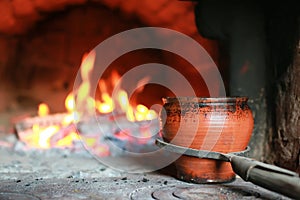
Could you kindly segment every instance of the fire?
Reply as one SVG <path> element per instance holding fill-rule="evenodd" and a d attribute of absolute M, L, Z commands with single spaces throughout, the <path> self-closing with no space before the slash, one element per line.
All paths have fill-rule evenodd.
<path fill-rule="evenodd" d="M 73 141 L 78 140 L 80 140 L 80 136 L 75 132 L 72 132 L 63 138 L 57 141 L 56 145 L 62 147 L 68 146 L 72 146 L 73 142 Z"/>
<path fill-rule="evenodd" d="M 77 102 L 77 106 L 80 111 L 81 109 L 82 114 L 91 114 L 93 111 L 95 107 L 95 101 L 94 99 L 90 97 L 90 87 L 91 89 L 90 83 L 90 79 L 91 73 L 93 69 L 94 64 L 96 55 L 95 51 L 91 51 L 89 54 L 85 54 L 83 57 L 80 69 L 81 74 L 82 82 L 78 89 L 77 94 L 77 99 L 76 97 Z"/>
<path fill-rule="evenodd" d="M 40 105 L 39 103 L 38 110 L 38 116 L 43 117 L 43 116 L 47 116 L 49 113 L 49 108 L 47 104 L 43 103 L 41 103 Z"/>
<path fill-rule="evenodd" d="M 75 109 L 75 102 L 74 95 L 71 91 L 71 93 L 69 93 L 65 100 L 65 107 L 66 109 L 69 113 L 74 111 Z"/>
<path fill-rule="evenodd" d="M 39 132 L 39 139 L 38 143 L 41 148 L 48 148 L 50 147 L 50 143 L 49 140 L 51 137 L 52 136 L 59 130 L 59 126 L 50 126 L 44 129 Z"/>
<path fill-rule="evenodd" d="M 114 104 L 113 100 L 110 96 L 107 91 L 106 84 L 104 81 L 105 80 L 100 80 L 98 86 L 99 84 L 99 89 L 101 93 L 102 102 L 101 100 L 97 100 L 96 102 L 96 106 L 97 110 L 101 113 L 111 113 L 114 109 Z"/>
<path fill-rule="evenodd" d="M 142 104 L 132 105 L 126 91 L 120 88 L 120 75 L 115 71 L 112 72 L 111 80 L 100 80 L 98 84 L 99 94 L 96 99 L 90 96 L 90 78 L 93 68 L 96 54 L 92 51 L 88 55 L 84 55 L 80 70 L 82 82 L 77 91 L 70 92 L 65 99 L 65 107 L 66 111 L 59 124 L 44 126 L 37 124 L 32 125 L 31 135 L 26 140 L 34 147 L 40 148 L 63 147 L 71 147 L 75 141 L 80 140 L 84 141 L 87 146 L 94 148 L 97 153 L 101 155 L 108 155 L 108 147 L 103 144 L 97 143 L 98 139 L 92 136 L 83 135 L 79 135 L 74 124 L 80 121 L 85 114 L 95 113 L 100 116 L 114 116 L 114 111 L 121 116 L 126 116 L 128 122 L 135 122 L 139 121 L 152 120 L 157 118 L 157 114 L 155 111 L 148 108 Z M 38 116 L 42 118 L 47 118 L 50 114 L 50 110 L 48 105 L 42 102 L 38 107 Z M 111 95 L 107 85 L 112 85 L 116 95 Z M 141 135 L 146 136 L 151 136 L 150 131 L 146 128 Z M 144 79 L 143 83 L 148 80 Z"/>
<path fill-rule="evenodd" d="M 122 90 L 118 92 L 117 99 L 122 111 L 126 113 L 126 116 L 129 121 L 134 121 L 135 119 L 132 107 L 129 103 L 128 96 L 126 92 Z"/>

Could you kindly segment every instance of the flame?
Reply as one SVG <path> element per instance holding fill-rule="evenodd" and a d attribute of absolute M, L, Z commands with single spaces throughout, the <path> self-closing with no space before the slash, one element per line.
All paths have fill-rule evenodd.
<path fill-rule="evenodd" d="M 80 117 L 79 113 L 76 111 L 75 106 L 75 98 L 73 92 L 70 92 L 67 96 L 65 100 L 65 107 L 67 111 L 68 114 L 66 115 L 62 121 L 62 125 L 66 126 L 72 123 L 78 122 Z"/>
<path fill-rule="evenodd" d="M 132 107 L 131 106 L 129 103 L 128 95 L 127 94 L 124 90 L 120 90 L 117 95 L 117 99 L 122 111 L 126 113 L 126 116 L 129 121 L 135 121 L 135 119 Z"/>
<path fill-rule="evenodd" d="M 96 102 L 96 106 L 97 110 L 101 113 L 111 113 L 114 109 L 114 104 L 113 100 L 109 95 L 107 92 L 107 88 L 106 84 L 104 80 L 100 80 L 98 84 L 99 86 L 99 90 L 101 94 L 102 101 L 98 100 Z"/>
<path fill-rule="evenodd" d="M 113 111 L 114 107 L 112 99 L 111 100 L 102 102 L 98 101 L 96 102 L 96 106 L 99 112 L 102 113 L 111 113 Z"/>
<path fill-rule="evenodd" d="M 121 79 L 120 76 L 117 71 L 112 71 L 111 78 L 112 76 L 112 81 L 111 79 L 113 87 L 115 88 L 118 84 L 118 83 L 120 80 Z"/>
<path fill-rule="evenodd" d="M 151 110 L 149 110 L 146 115 L 146 118 L 144 119 L 148 120 L 152 120 L 157 118 L 158 116 L 156 112 L 157 111 Z"/>
<path fill-rule="evenodd" d="M 55 145 L 63 147 L 70 146 L 73 144 L 73 141 L 78 140 L 80 140 L 80 136 L 75 132 L 72 132 L 70 133 L 66 136 L 58 141 L 57 140 L 57 144 Z"/>
<path fill-rule="evenodd" d="M 52 136 L 61 128 L 58 126 L 50 126 L 46 128 L 39 132 L 39 139 L 38 141 L 39 147 L 44 148 L 49 148 L 51 147 L 50 143 L 49 139 L 50 141 L 51 136 Z"/>
<path fill-rule="evenodd" d="M 155 111 L 148 108 L 142 104 L 137 104 L 137 106 L 132 105 L 128 96 L 127 92 L 120 87 L 120 75 L 115 71 L 113 71 L 110 80 L 99 80 L 98 87 L 100 94 L 97 99 L 90 96 L 90 91 L 91 87 L 90 82 L 91 75 L 94 65 L 96 55 L 94 50 L 87 55 L 84 55 L 82 61 L 80 70 L 82 82 L 77 91 L 69 93 L 65 99 L 65 107 L 66 111 L 65 116 L 58 125 L 52 125 L 45 127 L 35 123 L 32 127 L 32 136 L 25 139 L 33 146 L 40 148 L 49 148 L 53 146 L 58 147 L 65 147 L 72 146 L 74 141 L 82 139 L 88 146 L 93 148 L 100 155 L 109 155 L 109 148 L 104 144 L 99 143 L 99 138 L 95 138 L 88 136 L 79 136 L 76 129 L 73 124 L 79 121 L 84 114 L 88 114 L 96 110 L 100 115 L 111 113 L 116 110 L 122 116 L 126 115 L 127 120 L 133 122 L 137 121 L 150 120 L 157 118 L 157 114 Z M 38 116 L 43 117 L 49 115 L 50 111 L 49 106 L 42 102 L 38 107 Z M 137 84 L 140 91 L 144 88 L 141 85 L 148 82 L 150 79 L 146 77 Z M 147 137 L 152 134 L 146 130 L 140 134 Z M 110 86 L 113 86 L 116 95 L 110 95 Z M 76 107 L 75 104 L 75 99 L 76 101 Z"/>
<path fill-rule="evenodd" d="M 95 51 L 91 51 L 91 52 L 83 57 L 80 69 L 81 69 L 81 74 L 82 82 L 78 89 L 77 94 L 77 103 L 78 107 L 81 111 L 81 112 L 85 113 L 87 112 L 88 114 L 93 112 L 95 107 L 95 101 L 94 99 L 90 97 L 90 87 L 91 89 L 90 82 L 90 76 L 93 69 L 96 55 Z"/>
<path fill-rule="evenodd" d="M 115 98 L 112 98 L 107 91 L 107 87 L 108 83 L 107 84 L 104 80 L 100 80 L 98 84 L 100 93 L 101 93 L 101 97 L 102 101 L 98 100 L 96 102 L 96 107 L 100 114 L 101 113 L 110 113 L 115 109 L 119 109 L 126 114 L 127 120 L 134 122 L 135 121 L 151 120 L 157 118 L 157 114 L 154 110 L 150 110 L 145 106 L 141 104 L 139 104 L 134 108 L 130 103 L 128 95 L 126 91 L 121 89 L 120 88 L 120 76 L 116 71 L 112 71 L 111 76 L 111 82 L 112 86 L 116 92 Z M 138 92 L 143 89 L 142 85 L 148 83 L 150 78 L 149 77 L 145 77 L 145 78 L 138 82 Z"/>
<path fill-rule="evenodd" d="M 43 117 L 43 116 L 47 116 L 49 114 L 50 110 L 47 104 L 43 103 L 42 103 L 38 105 L 38 116 Z"/>
<path fill-rule="evenodd" d="M 82 61 L 80 69 L 81 69 L 81 76 L 83 81 L 88 81 L 90 77 L 90 74 L 93 68 L 96 55 L 95 51 L 91 51 L 90 53 L 84 55 Z"/>
<path fill-rule="evenodd" d="M 72 92 L 68 94 L 65 100 L 65 106 L 66 110 L 70 113 L 74 111 L 75 109 L 75 100 L 73 92 Z"/>

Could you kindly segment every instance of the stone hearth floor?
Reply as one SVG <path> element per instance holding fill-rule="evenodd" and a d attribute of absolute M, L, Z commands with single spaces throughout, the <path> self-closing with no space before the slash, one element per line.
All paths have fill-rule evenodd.
<path fill-rule="evenodd" d="M 26 151 L 16 150 L 16 147 L 2 146 L 0 150 L 0 199 L 34 199 L 75 199 L 160 199 L 237 199 L 289 199 L 285 197 L 269 191 L 244 181 L 238 177 L 234 182 L 223 184 L 192 184 L 183 182 L 176 179 L 162 171 L 142 174 L 133 174 L 117 171 L 107 167 L 91 156 L 83 154 L 76 154 L 64 151 L 56 150 L 48 150 L 44 152 L 34 151 Z"/>

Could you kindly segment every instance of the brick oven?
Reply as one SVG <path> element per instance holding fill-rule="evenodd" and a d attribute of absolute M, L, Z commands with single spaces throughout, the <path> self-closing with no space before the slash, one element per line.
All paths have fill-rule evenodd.
<path fill-rule="evenodd" d="M 241 27 L 252 34 L 240 36 L 240 25 L 236 31 L 234 25 L 227 25 L 226 19 L 230 21 L 232 16 L 243 16 L 235 24 L 248 24 L 252 21 L 236 10 L 243 9 L 242 3 L 235 4 L 235 0 L 220 4 L 222 11 L 206 1 L 128 0 L 60 0 L 56 1 L 40 0 L 0 0 L 0 68 L 0 171 L 2 175 L 0 187 L 0 199 L 159 199 L 241 199 L 245 198 L 272 199 L 288 199 L 287 197 L 268 191 L 238 178 L 232 183 L 209 185 L 186 183 L 174 178 L 174 166 L 169 166 L 149 173 L 147 166 L 153 164 L 151 160 L 144 163 L 134 159 L 129 159 L 118 151 L 111 153 L 107 161 L 97 159 L 97 155 L 107 156 L 106 145 L 96 149 L 102 153 L 94 155 L 78 149 L 77 143 L 70 148 L 44 148 L 29 147 L 21 141 L 26 123 L 34 123 L 52 125 L 58 121 L 66 114 L 65 100 L 73 89 L 76 76 L 80 71 L 86 55 L 107 38 L 126 30 L 143 27 L 163 27 L 183 33 L 198 42 L 208 53 L 220 71 L 227 94 L 236 96 L 243 95 L 249 96 L 249 102 L 256 117 L 254 134 L 249 146 L 253 149 L 251 157 L 299 172 L 299 135 L 295 134 L 299 128 L 299 120 L 295 121 L 294 129 L 287 129 L 284 124 L 273 125 L 279 121 L 284 109 L 292 110 L 284 106 L 283 99 L 288 97 L 279 92 L 291 92 L 296 98 L 288 100 L 297 104 L 299 93 L 296 86 L 288 87 L 296 83 L 300 76 L 291 74 L 294 69 L 298 74 L 299 52 L 293 58 L 294 62 L 274 62 L 273 65 L 286 65 L 287 71 L 283 70 L 284 78 L 280 79 L 283 83 L 275 83 L 277 77 L 262 78 L 265 72 L 258 70 L 259 75 L 251 74 L 251 64 L 257 65 L 266 70 L 266 65 L 261 65 L 269 55 L 273 56 L 279 51 L 263 51 L 264 45 L 274 41 L 274 35 L 263 31 L 265 25 L 270 31 L 274 19 L 283 24 L 287 19 L 283 15 L 274 16 L 270 12 L 264 24 L 252 24 Z M 111 95 L 114 81 L 136 66 L 148 63 L 159 63 L 170 66 L 184 76 L 191 84 L 197 96 L 206 97 L 210 95 L 208 87 L 203 79 L 186 59 L 167 51 L 156 49 L 143 49 L 124 54 L 110 64 L 99 80 L 99 88 L 106 91 Z M 127 100 L 134 106 L 143 105 L 147 110 L 152 108 L 158 114 L 163 97 L 175 95 L 170 89 L 156 84 L 147 84 L 152 75 L 170 82 L 181 91 L 182 96 L 190 96 L 180 82 L 174 81 L 172 76 L 157 71 L 142 80 L 131 80 L 133 85 L 146 84 Z M 133 132 L 157 131 L 158 120 L 149 127 L 137 121 L 138 128 L 128 127 Z M 69 124 L 53 139 L 63 136 L 74 137 L 68 131 L 75 131 L 75 127 Z M 282 162 L 273 155 L 277 148 L 283 150 L 280 156 L 288 160 L 287 154 L 292 154 L 292 162 Z M 158 147 L 143 141 L 133 145 L 137 149 L 152 149 Z M 107 138 L 126 149 L 126 144 L 122 143 L 123 133 L 119 130 L 118 137 Z M 50 111 L 42 120 L 38 116 L 38 108 L 45 104 Z M 92 131 L 96 126 L 93 122 L 81 123 L 82 130 Z M 115 130 L 110 117 L 102 114 L 99 119 L 103 121 L 107 120 L 108 129 Z M 254 11 L 253 4 L 246 1 L 250 4 L 249 13 L 254 13 L 257 20 L 262 20 L 260 11 Z M 268 102 L 274 95 L 279 99 L 278 104 Z M 259 37 L 252 43 L 244 46 L 244 41 Z M 294 53 L 291 46 L 296 46 L 294 40 L 289 47 L 289 56 Z M 294 144 L 293 148 L 281 146 L 286 143 Z M 116 169 L 106 165 L 113 162 L 112 166 L 124 166 Z M 226 9 L 231 10 L 231 16 L 223 13 Z M 218 20 L 223 22 L 224 27 L 218 27 Z M 289 11 L 293 4 L 288 4 L 285 12 Z M 253 36 L 253 29 L 262 31 Z M 285 123 L 292 117 L 286 114 Z M 290 19 L 299 18 L 295 13 Z M 269 117 L 276 112 L 276 119 Z M 277 130 L 279 135 L 270 137 Z M 101 92 L 95 95 L 103 99 Z M 122 126 L 127 126 L 127 122 L 122 121 Z M 248 47 L 250 51 L 238 49 Z M 253 81 L 251 88 L 246 84 Z M 84 141 L 89 144 L 91 137 Z M 293 131 L 290 136 L 286 131 Z M 119 156 L 115 161 L 113 156 Z M 135 174 L 127 172 L 142 172 Z M 197 55 L 197 51 L 190 54 Z M 266 34 L 266 38 L 260 36 Z M 251 55 L 249 59 L 245 55 Z M 34 131 L 34 125 L 30 130 Z M 294 24 L 286 27 L 291 28 Z M 229 34 L 230 40 L 226 38 Z"/>
<path fill-rule="evenodd" d="M 201 43 L 217 62 L 218 56 L 215 43 L 204 38 L 199 35 L 195 26 L 188 25 L 194 24 L 193 5 L 189 2 L 169 2 L 161 1 L 154 5 L 148 2 L 140 3 L 144 9 L 139 9 L 135 3 L 119 3 L 115 1 L 62 1 L 50 3 L 46 1 L 32 1 L 25 3 L 21 1 L 3 1 L 1 7 L 5 13 L 1 27 L 1 74 L 3 82 L 1 111 L 17 112 L 25 108 L 36 107 L 39 102 L 46 102 L 54 112 L 61 112 L 64 108 L 64 99 L 72 88 L 75 75 L 79 69 L 82 56 L 108 37 L 125 30 L 145 26 L 160 26 L 180 31 L 190 36 Z M 137 51 L 134 55 L 124 56 L 111 67 L 122 73 L 136 65 L 146 63 L 151 60 L 172 65 L 178 69 L 186 63 L 178 58 L 174 63 L 172 56 L 156 51 L 147 54 Z M 203 86 L 198 93 L 205 96 L 206 90 Z M 164 94 L 158 94 L 153 99 L 159 101 Z M 200 82 L 198 77 L 194 82 Z"/>

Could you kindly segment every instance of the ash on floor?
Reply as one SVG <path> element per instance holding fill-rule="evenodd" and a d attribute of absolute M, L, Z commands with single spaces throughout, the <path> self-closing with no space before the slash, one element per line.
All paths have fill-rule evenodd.
<path fill-rule="evenodd" d="M 82 153 L 73 153 L 66 150 L 55 149 L 43 150 L 31 150 L 25 151 L 15 150 L 15 148 L 5 147 L 6 148 L 0 147 L 0 153 L 1 157 L 0 162 L 0 172 L 2 180 L 15 180 L 21 178 L 25 179 L 30 178 L 41 178 L 45 179 L 56 178 L 66 178 L 70 177 L 79 178 L 88 178 L 111 177 L 121 176 L 122 173 L 112 169 L 108 168 L 92 157 L 90 154 L 81 152 Z"/>
<path fill-rule="evenodd" d="M 107 167 L 88 154 L 81 154 L 55 149 L 43 151 L 23 151 L 15 146 L 3 145 L 0 149 L 0 199 L 41 199 L 45 200 L 52 199 L 148 199 L 232 199 L 289 199 L 272 192 L 268 191 L 238 178 L 235 182 L 224 184 L 191 184 L 180 181 L 167 174 L 162 171 L 143 174 L 132 174 L 115 170 Z"/>

